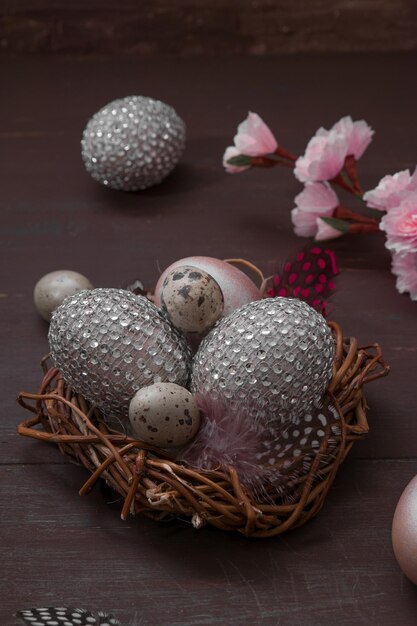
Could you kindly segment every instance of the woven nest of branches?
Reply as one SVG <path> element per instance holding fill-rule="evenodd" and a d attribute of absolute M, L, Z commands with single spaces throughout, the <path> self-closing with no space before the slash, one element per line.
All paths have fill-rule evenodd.
<path fill-rule="evenodd" d="M 335 339 L 336 351 L 332 378 L 327 393 L 339 412 L 341 428 L 335 446 L 334 435 L 327 429 L 307 473 L 297 476 L 287 488 L 290 492 L 290 498 L 269 497 L 267 501 L 258 502 L 242 484 L 234 467 L 219 468 L 215 471 L 199 471 L 169 457 L 167 453 L 110 428 L 98 411 L 67 385 L 57 369 L 48 365 L 48 356 L 41 361 L 44 374 L 39 393 L 19 393 L 18 402 L 35 415 L 18 425 L 18 434 L 57 444 L 62 453 L 88 469 L 90 476 L 80 490 L 80 495 L 87 495 L 99 478 L 104 479 L 111 488 L 123 498 L 122 519 L 141 513 L 158 520 L 174 517 L 191 520 L 196 529 L 208 524 L 226 531 L 237 531 L 247 536 L 271 537 L 302 525 L 319 512 L 339 467 L 356 441 L 364 437 L 369 429 L 366 414 L 367 407 L 363 389 L 364 385 L 387 374 L 389 369 L 383 360 L 379 344 L 359 348 L 356 338 L 344 338 L 339 324 L 329 322 Z M 332 454 L 328 454 L 329 442 L 332 436 Z"/>

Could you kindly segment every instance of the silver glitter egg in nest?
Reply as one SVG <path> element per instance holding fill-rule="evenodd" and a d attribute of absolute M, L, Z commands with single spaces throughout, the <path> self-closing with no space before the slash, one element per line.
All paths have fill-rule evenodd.
<path fill-rule="evenodd" d="M 220 321 L 202 342 L 193 362 L 191 387 L 193 392 L 208 394 L 226 403 L 232 402 L 253 414 L 253 418 L 267 425 L 278 421 L 297 423 L 310 409 L 314 402 L 320 401 L 331 376 L 335 347 L 331 332 L 322 315 L 300 300 L 287 298 L 268 298 L 247 304 Z"/>
<path fill-rule="evenodd" d="M 176 166 L 184 150 L 186 130 L 185 124 L 172 107 L 160 101 L 142 96 L 131 96 L 112 101 L 97 112 L 86 125 L 81 143 L 83 161 L 87 170 L 96 181 L 117 190 L 134 191 L 147 188 L 161 182 Z"/>
<path fill-rule="evenodd" d="M 170 382 L 185 386 L 188 382 L 191 358 L 188 346 L 182 336 L 174 329 L 161 311 L 146 298 L 121 289 L 96 289 L 80 292 L 66 299 L 60 307 L 54 311 L 49 330 L 49 342 L 53 360 L 63 375 L 64 380 L 108 417 L 127 417 L 130 400 L 141 387 L 158 382 Z"/>

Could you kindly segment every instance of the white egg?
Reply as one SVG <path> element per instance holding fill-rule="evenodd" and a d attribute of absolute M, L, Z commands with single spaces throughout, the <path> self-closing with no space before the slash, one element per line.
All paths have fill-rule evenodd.
<path fill-rule="evenodd" d="M 45 275 L 36 283 L 34 290 L 34 300 L 35 306 L 40 315 L 47 321 L 49 321 L 53 311 L 61 305 L 65 298 L 83 290 L 92 290 L 93 286 L 85 276 L 77 272 L 69 270 L 56 270 Z"/>
<path fill-rule="evenodd" d="M 197 432 L 200 424 L 200 412 L 194 396 L 184 387 L 171 383 L 156 383 L 139 390 L 132 399 L 129 406 L 129 418 L 135 435 L 142 441 L 157 447 L 166 448 L 180 447 L 191 441 Z"/>

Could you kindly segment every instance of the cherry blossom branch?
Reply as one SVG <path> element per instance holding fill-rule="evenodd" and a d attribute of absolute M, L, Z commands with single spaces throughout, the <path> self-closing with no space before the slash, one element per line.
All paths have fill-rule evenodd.
<path fill-rule="evenodd" d="M 393 253 L 392 271 L 397 277 L 397 289 L 402 293 L 408 291 L 413 299 L 417 300 L 417 167 L 413 174 L 407 170 L 383 177 L 375 188 L 364 192 L 358 176 L 357 163 L 372 140 L 374 132 L 364 120 L 355 121 L 349 116 L 343 117 L 328 130 L 320 127 L 307 144 L 304 154 L 297 157 L 279 145 L 271 130 L 256 113 L 249 113 L 247 119 L 240 124 L 232 146 L 226 149 L 223 159 L 224 168 L 230 173 L 237 173 L 255 167 L 269 168 L 281 166 L 293 169 L 295 176 L 305 187 L 295 198 L 295 207 L 291 212 L 295 234 L 305 237 L 313 237 L 319 242 L 344 235 L 382 231 L 386 232 L 386 247 Z M 338 187 L 357 197 L 366 209 L 366 215 L 341 205 L 333 187 Z"/>

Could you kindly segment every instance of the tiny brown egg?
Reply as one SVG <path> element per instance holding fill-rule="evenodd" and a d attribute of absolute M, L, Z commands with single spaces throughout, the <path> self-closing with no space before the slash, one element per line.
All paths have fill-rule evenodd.
<path fill-rule="evenodd" d="M 135 435 L 143 442 L 162 448 L 168 448 L 181 447 L 190 441 L 197 433 L 200 423 L 200 412 L 194 396 L 186 389 L 174 383 L 155 383 L 136 392 L 130 403 L 129 410 L 129 418 Z"/>
<path fill-rule="evenodd" d="M 392 539 L 394 552 L 397 560 L 402 570 L 411 581 L 417 584 L 417 476 L 415 476 L 407 486 L 401 496 L 396 508 L 393 520 L 392 533 Z"/>
<path fill-rule="evenodd" d="M 62 304 L 65 298 L 85 289 L 92 290 L 93 286 L 85 276 L 77 272 L 69 270 L 58 270 L 44 275 L 36 284 L 34 290 L 34 300 L 35 306 L 40 315 L 48 322 L 51 318 L 52 312 Z"/>
<path fill-rule="evenodd" d="M 166 313 L 173 326 L 182 332 L 191 333 L 203 333 L 209 330 L 222 315 L 224 307 L 223 294 L 218 284 L 212 276 L 203 270 L 187 265 L 174 268 L 165 278 L 162 287 L 160 299 L 162 308 Z"/>

